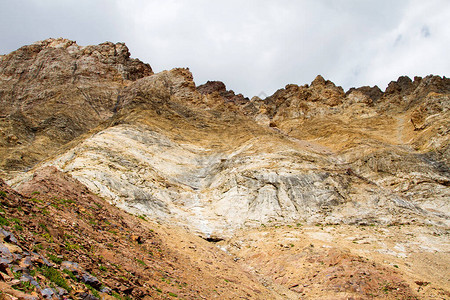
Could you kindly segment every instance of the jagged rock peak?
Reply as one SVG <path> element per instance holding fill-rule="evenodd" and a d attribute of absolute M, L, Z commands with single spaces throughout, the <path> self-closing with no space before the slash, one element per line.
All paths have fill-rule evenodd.
<path fill-rule="evenodd" d="M 73 46 L 79 47 L 76 42 L 68 39 L 62 38 L 48 38 L 48 39 L 40 41 L 38 41 L 32 44 L 32 45 L 36 45 L 40 46 L 44 48 L 61 48 L 66 49 L 70 46 L 75 45 Z M 26 47 L 28 46 L 23 46 Z"/>
<path fill-rule="evenodd" d="M 146 76 L 152 75 L 153 71 L 149 64 L 141 62 L 139 59 L 134 59 L 130 58 L 130 53 L 127 46 L 123 43 L 119 43 L 105 42 L 98 45 L 80 46 L 74 41 L 62 38 L 50 38 L 33 44 L 24 46 L 15 51 L 3 56 L 0 60 L 0 75 L 13 76 L 18 76 L 20 73 L 22 77 L 31 71 L 30 77 L 34 78 L 44 74 L 46 80 L 50 77 L 73 77 L 97 74 L 103 77 L 114 77 L 118 71 L 122 79 L 133 81 Z M 117 70 L 114 72 L 107 72 L 112 68 Z"/>
<path fill-rule="evenodd" d="M 362 95 L 365 103 L 371 105 L 381 98 L 383 94 L 383 93 L 379 87 L 375 85 L 375 86 L 371 87 L 369 86 L 365 86 L 357 88 L 352 87 L 346 92 L 345 97 L 350 98 L 355 95 Z"/>
<path fill-rule="evenodd" d="M 202 94 L 210 94 L 214 92 L 222 92 L 226 91 L 226 86 L 223 82 L 219 81 L 207 81 L 206 83 L 201 85 L 197 87 L 197 90 Z"/>
<path fill-rule="evenodd" d="M 120 43 L 105 42 L 98 45 L 80 46 L 74 41 L 68 39 L 62 38 L 50 38 L 45 40 L 36 42 L 31 45 L 22 47 L 23 48 L 29 48 L 31 47 L 36 48 L 37 45 L 41 50 L 48 49 L 63 49 L 67 51 L 72 54 L 90 55 L 96 51 L 103 56 L 117 56 L 126 59 L 130 57 L 130 53 L 128 48 L 124 43 Z"/>
<path fill-rule="evenodd" d="M 391 94 L 393 93 L 410 91 L 410 90 L 413 86 L 414 85 L 412 80 L 407 76 L 400 76 L 397 81 L 391 81 L 388 85 L 385 91 L 385 93 Z M 419 78 L 418 80 L 414 82 L 417 84 L 420 80 Z"/>
<path fill-rule="evenodd" d="M 435 75 L 429 75 L 423 78 L 418 76 L 414 77 L 414 81 L 407 76 L 401 76 L 395 81 L 391 81 L 388 85 L 386 89 L 385 93 L 389 94 L 401 92 L 402 93 L 412 92 L 416 89 L 420 90 L 425 89 L 429 92 L 448 92 L 450 84 L 450 79 L 443 76 L 443 77 Z"/>
<path fill-rule="evenodd" d="M 315 79 L 312 81 L 311 86 L 312 87 L 318 87 L 323 86 L 332 87 L 336 87 L 342 89 L 340 86 L 336 86 L 333 82 L 329 80 L 325 80 L 321 75 L 317 75 Z"/>
<path fill-rule="evenodd" d="M 312 86 L 319 85 L 325 85 L 327 83 L 324 78 L 320 75 L 317 75 L 315 79 L 313 80 L 311 84 Z"/>
<path fill-rule="evenodd" d="M 245 104 L 250 100 L 241 94 L 237 94 L 232 90 L 228 90 L 227 91 L 226 86 L 223 82 L 219 81 L 207 81 L 206 83 L 197 87 L 197 91 L 204 95 L 211 94 L 215 92 L 216 92 L 227 101 L 240 104 Z"/>

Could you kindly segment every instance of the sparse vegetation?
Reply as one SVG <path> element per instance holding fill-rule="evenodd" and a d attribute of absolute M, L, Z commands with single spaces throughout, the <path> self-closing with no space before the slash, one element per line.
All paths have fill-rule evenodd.
<path fill-rule="evenodd" d="M 9 220 L 6 218 L 0 215 L 0 225 L 3 226 L 9 226 L 10 224 Z"/>
<path fill-rule="evenodd" d="M 14 269 L 12 268 L 10 268 L 11 273 L 15 274 L 14 275 L 15 280 L 16 279 L 20 279 L 20 278 L 22 274 L 20 271 L 14 272 Z"/>
<path fill-rule="evenodd" d="M 19 225 L 23 222 L 19 219 L 17 218 L 12 217 L 14 218 L 10 218 L 10 221 L 18 225 Z"/>
<path fill-rule="evenodd" d="M 170 278 L 162 277 L 161 279 L 162 281 L 170 284 L 171 282 Z"/>
<path fill-rule="evenodd" d="M 76 250 L 80 249 L 80 245 L 78 244 L 70 243 L 66 243 L 65 246 L 66 250 Z"/>
<path fill-rule="evenodd" d="M 48 233 L 49 231 L 49 230 L 45 224 L 41 223 L 39 223 L 39 227 L 41 227 L 44 231 Z"/>
<path fill-rule="evenodd" d="M 389 284 L 391 283 L 384 283 L 382 287 L 382 291 L 386 294 L 388 294 L 392 289 L 391 285 Z"/>
<path fill-rule="evenodd" d="M 43 201 L 43 200 L 35 198 L 32 198 L 29 200 L 35 203 L 41 203 L 42 205 Z"/>
<path fill-rule="evenodd" d="M 48 258 L 53 262 L 57 264 L 62 264 L 60 263 L 64 260 L 63 259 L 57 256 L 52 254 L 48 254 Z"/>
<path fill-rule="evenodd" d="M 138 215 L 138 218 L 143 219 L 141 220 L 147 221 L 146 217 L 143 215 Z"/>
<path fill-rule="evenodd" d="M 44 248 L 42 244 L 38 244 L 34 246 L 33 249 L 34 251 L 41 250 Z"/>
<path fill-rule="evenodd" d="M 14 289 L 27 293 L 31 293 L 36 288 L 29 282 L 21 282 L 18 284 L 13 286 Z"/>
<path fill-rule="evenodd" d="M 74 276 L 73 272 L 67 269 L 65 269 L 62 271 L 70 277 L 68 278 L 70 278 L 75 281 L 77 281 L 77 279 L 75 275 Z"/>
<path fill-rule="evenodd" d="M 75 237 L 76 236 L 74 236 L 70 234 L 64 233 L 64 238 L 69 239 L 71 239 Z"/>
<path fill-rule="evenodd" d="M 86 287 L 91 291 L 92 295 L 98 298 L 99 299 L 101 298 L 99 293 L 95 288 L 88 284 L 85 284 Z"/>
<path fill-rule="evenodd" d="M 52 243 L 54 241 L 52 236 L 48 233 L 44 233 L 43 235 L 42 233 L 42 236 L 47 242 Z"/>
<path fill-rule="evenodd" d="M 38 269 L 39 272 L 52 282 L 68 291 L 71 291 L 72 289 L 71 287 L 64 278 L 58 270 L 54 268 L 43 265 L 42 267 Z"/>
<path fill-rule="evenodd" d="M 449 266 L 442 258 L 446 253 L 445 200 L 448 184 L 446 163 L 449 78 L 401 79 L 383 92 L 376 87 L 345 91 L 320 77 L 309 86 L 289 85 L 264 99 L 246 101 L 217 82 L 197 89 L 189 70 L 175 69 L 141 80 L 152 73 L 150 67 L 130 59 L 125 45 L 107 43 L 86 48 L 62 39 L 38 43 L 6 56 L 9 80 L 0 82 L 0 94 L 11 97 L 0 117 L 4 141 L 2 177 L 11 178 L 18 190 L 14 192 L 4 181 L 0 180 L 0 226 L 4 229 L 1 283 L 41 296 L 35 281 L 44 289 L 60 286 L 73 292 L 60 298 L 86 297 L 88 293 L 99 298 L 99 283 L 83 274 L 91 274 L 108 285 L 107 293 L 118 299 L 143 298 L 179 299 L 227 297 L 267 300 L 277 290 L 293 298 L 362 298 L 411 299 L 440 299 L 438 288 L 447 286 L 441 275 Z M 11 299 L 7 293 L 0 291 L 0 299 Z M 211 236 L 208 244 L 197 236 Z"/>

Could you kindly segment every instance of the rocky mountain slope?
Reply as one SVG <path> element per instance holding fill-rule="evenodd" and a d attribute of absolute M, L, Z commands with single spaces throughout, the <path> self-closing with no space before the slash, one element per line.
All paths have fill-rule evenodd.
<path fill-rule="evenodd" d="M 218 297 L 229 299 L 250 298 L 273 298 L 272 293 L 246 272 L 233 266 L 232 258 L 204 240 L 176 229 L 152 223 L 141 217 L 131 216 L 94 195 L 76 180 L 54 168 L 45 168 L 21 189 L 25 196 L 9 188 L 4 182 L 0 182 L 1 196 L 0 224 L 9 231 L 2 229 L 0 245 L 1 254 L 0 275 L 5 283 L 0 280 L 0 290 L 17 297 L 28 299 L 47 298 L 96 299 L 91 296 L 105 299 L 165 299 L 169 298 L 210 299 Z M 240 282 L 239 286 L 229 282 Z M 31 295 L 25 297 L 24 292 Z"/>
<path fill-rule="evenodd" d="M 82 184 L 92 193 L 128 212 L 157 222 L 186 230 L 218 245 L 239 260 L 233 264 L 232 271 L 253 273 L 247 283 L 239 282 L 242 292 L 254 283 L 259 292 L 245 296 L 252 299 L 288 298 L 389 297 L 395 289 L 397 298 L 428 297 L 444 298 L 449 289 L 448 227 L 450 223 L 450 176 L 449 167 L 450 79 L 438 76 L 416 77 L 413 81 L 405 76 L 391 82 L 384 93 L 377 87 L 363 87 L 346 91 L 319 76 L 309 85 L 289 85 L 263 100 L 255 96 L 251 100 L 227 90 L 223 83 L 212 81 L 196 87 L 189 69 L 175 69 L 154 74 L 150 66 L 130 57 L 126 45 L 109 43 L 84 47 L 63 39 L 49 39 L 0 57 L 0 101 L 2 108 L 0 119 L 0 149 L 2 176 L 17 190 L 29 193 L 33 181 L 53 167 Z M 337 256 L 340 274 L 321 266 L 335 264 L 326 259 Z M 387 280 L 382 274 L 393 271 L 390 261 L 403 268 Z M 389 281 L 388 295 L 380 286 L 383 279 Z M 330 285 L 329 277 L 340 278 L 341 284 Z M 296 268 L 288 269 L 285 263 L 297 260 Z M 355 276 L 358 268 L 366 270 L 368 274 Z M 256 278 L 266 286 L 260 289 L 252 278 Z M 322 248 L 307 248 L 318 241 Z M 223 290 L 219 295 L 233 295 L 230 290 Z M 430 243 L 430 247 L 418 247 L 421 242 Z M 312 267 L 320 276 L 305 271 Z M 194 294 L 184 294 L 186 298 L 195 298 Z M 400 240 L 392 245 L 391 238 Z"/>

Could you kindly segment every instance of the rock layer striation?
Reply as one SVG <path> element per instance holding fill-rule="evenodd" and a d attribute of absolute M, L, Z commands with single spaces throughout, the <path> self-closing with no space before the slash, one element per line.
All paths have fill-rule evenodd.
<path fill-rule="evenodd" d="M 404 76 L 390 83 L 385 92 L 376 87 L 364 87 L 347 91 L 318 75 L 310 85 L 301 86 L 290 84 L 265 99 L 254 98 L 250 100 L 227 90 L 222 82 L 213 82 L 197 87 L 188 69 L 175 69 L 152 75 L 150 66 L 129 58 L 128 49 L 122 44 L 105 43 L 98 46 L 81 47 L 68 40 L 48 40 L 18 50 L 1 59 L 3 85 L 2 102 L 6 108 L 2 133 L 9 132 L 4 144 L 4 171 L 23 170 L 44 156 L 40 151 L 53 146 L 61 153 L 36 166 L 53 166 L 74 176 L 91 190 L 128 211 L 149 216 L 158 220 L 183 225 L 207 237 L 229 237 L 238 228 L 278 222 L 286 223 L 309 222 L 364 224 L 422 223 L 449 224 L 449 176 L 448 161 L 449 95 L 450 79 L 434 76 L 411 80 Z M 10 182 L 19 185 L 31 175 L 17 176 Z M 24 87 L 18 95 L 16 87 L 35 82 L 28 91 Z M 38 83 L 42 96 L 33 96 Z"/>

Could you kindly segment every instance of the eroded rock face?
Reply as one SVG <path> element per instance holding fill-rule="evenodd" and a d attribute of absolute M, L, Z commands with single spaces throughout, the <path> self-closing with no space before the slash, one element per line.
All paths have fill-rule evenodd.
<path fill-rule="evenodd" d="M 183 225 L 209 239 L 229 237 L 239 228 L 277 222 L 287 224 L 302 222 L 365 224 L 394 224 L 398 223 L 449 224 L 449 188 L 450 176 L 448 164 L 449 80 L 436 76 L 411 79 L 404 77 L 391 83 L 384 93 L 376 87 L 365 87 L 344 92 L 342 88 L 319 76 L 309 85 L 299 86 L 291 83 L 268 98 L 247 100 L 227 90 L 223 83 L 211 81 L 197 88 L 188 69 L 175 69 L 151 75 L 149 67 L 129 59 L 122 45 L 104 44 L 90 48 L 77 47 L 64 40 L 50 49 L 63 53 L 69 62 L 84 59 L 71 56 L 71 48 L 77 53 L 90 53 L 89 60 L 94 60 L 92 75 L 68 77 L 61 72 L 59 80 L 84 81 L 92 93 L 109 96 L 95 97 L 79 94 L 81 100 L 75 106 L 65 101 L 46 108 L 56 115 L 67 111 L 66 123 L 44 127 L 42 138 L 60 137 L 64 129 L 81 128 L 74 134 L 69 133 L 59 143 L 42 141 L 39 145 L 58 146 L 97 124 L 101 120 L 109 120 L 89 135 L 76 140 L 40 166 L 53 166 L 72 175 L 91 190 L 126 210 L 170 223 Z M 31 113 L 23 109 L 19 112 L 29 117 L 29 127 L 19 126 L 24 133 L 33 132 L 36 122 Z M 10 182 L 20 186 L 30 178 L 31 173 L 17 176 Z M 116 65 L 139 66 L 125 77 Z M 18 135 L 7 138 L 8 143 L 17 143 L 24 139 Z M 59 90 L 58 98 L 73 95 L 65 84 L 66 92 Z M 90 102 L 99 114 L 88 114 Z M 10 103 L 20 102 L 19 97 Z M 31 108 L 36 103 L 30 99 Z M 27 160 L 22 165 L 32 165 Z"/>
<path fill-rule="evenodd" d="M 152 74 L 152 70 L 150 66 L 130 57 L 129 49 L 122 43 L 113 44 L 109 42 L 94 46 L 79 47 L 74 41 L 63 39 L 48 39 L 19 49 L 7 55 L 2 56 L 0 60 L 0 123 L 0 137 L 1 168 L 5 171 L 22 170 L 31 166 L 51 154 L 57 151 L 59 147 L 98 125 L 102 121 L 111 117 L 116 109 L 120 91 L 130 82 Z"/>
<path fill-rule="evenodd" d="M 208 81 L 208 82 L 204 84 L 197 87 L 197 91 L 204 95 L 215 93 L 222 97 L 227 101 L 231 101 L 232 102 L 240 105 L 244 105 L 248 103 L 249 99 L 244 97 L 241 93 L 236 95 L 234 91 L 230 90 L 227 90 L 225 85 L 223 82 L 217 81 Z"/>

